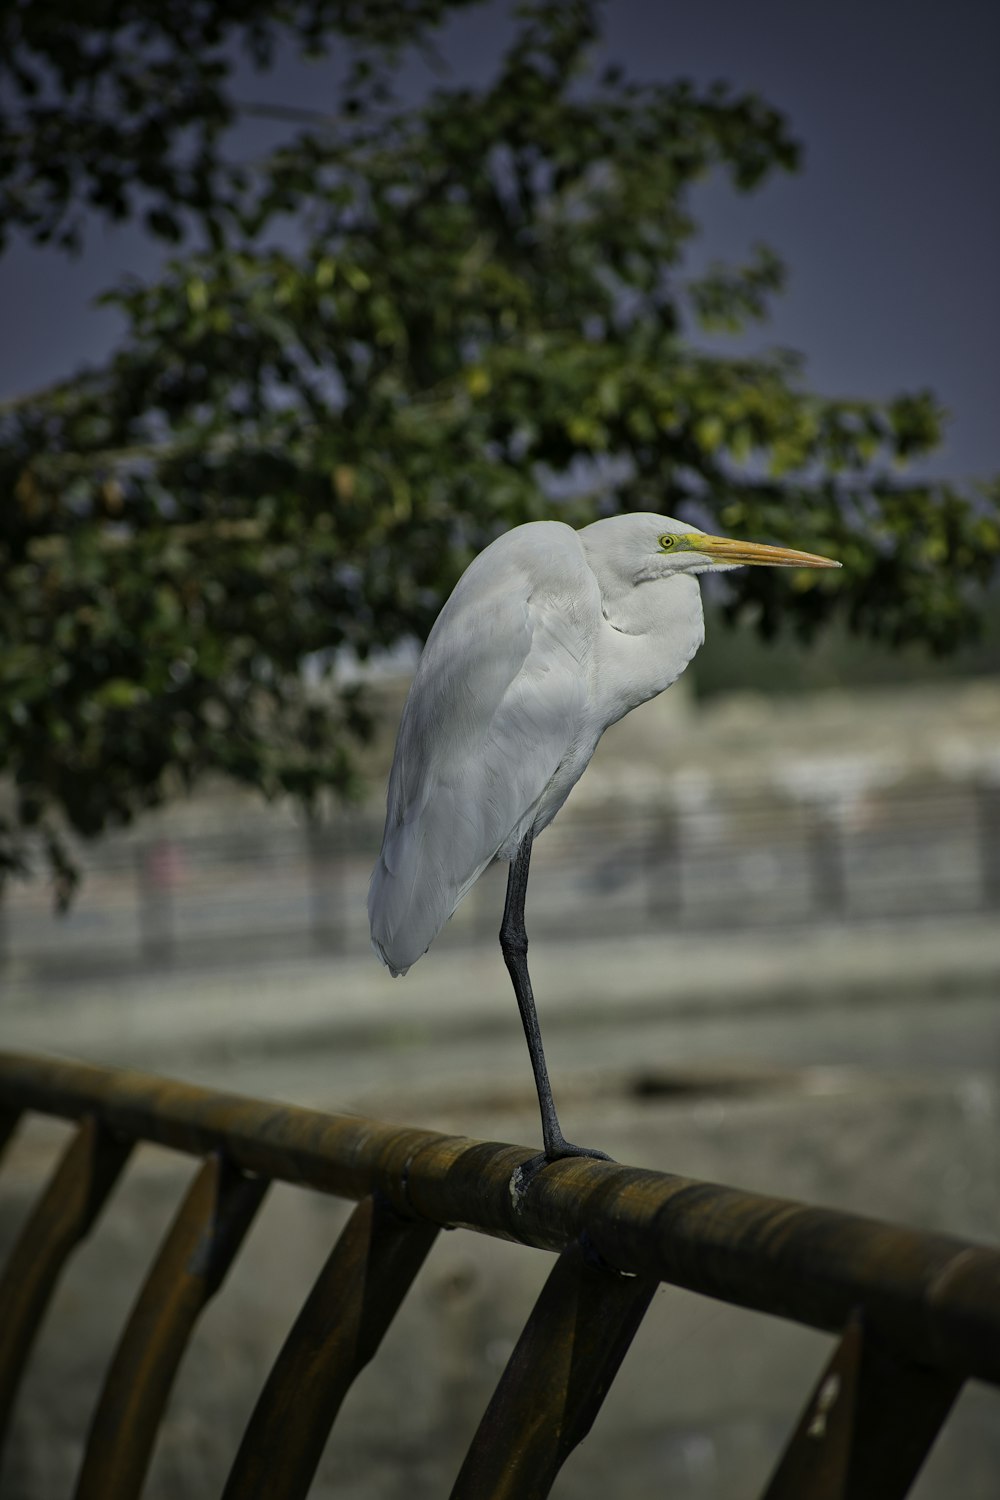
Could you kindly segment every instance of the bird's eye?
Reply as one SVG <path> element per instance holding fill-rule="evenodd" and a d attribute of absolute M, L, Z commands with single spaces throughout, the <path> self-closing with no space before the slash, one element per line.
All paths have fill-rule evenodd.
<path fill-rule="evenodd" d="M 659 537 L 659 545 L 662 550 L 669 550 L 675 546 L 678 538 L 672 534 L 665 534 Z"/>

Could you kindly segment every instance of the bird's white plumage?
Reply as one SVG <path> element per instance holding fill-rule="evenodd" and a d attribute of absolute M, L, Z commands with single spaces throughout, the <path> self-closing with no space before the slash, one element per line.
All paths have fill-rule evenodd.
<path fill-rule="evenodd" d="M 431 631 L 405 705 L 390 776 L 384 839 L 368 893 L 373 948 L 393 974 L 403 973 L 427 948 L 471 885 L 494 858 L 512 860 L 500 938 L 527 1041 L 542 1122 L 543 1153 L 517 1169 L 510 1183 L 517 1203 L 535 1171 L 564 1157 L 603 1155 L 567 1142 L 556 1114 L 526 958 L 525 899 L 533 837 L 551 821 L 586 767 L 605 728 L 676 680 L 705 639 L 698 573 L 751 564 L 785 567 L 838 568 L 830 559 L 772 544 L 744 542 L 685 529 L 668 517 L 645 514 L 604 519 L 578 532 L 551 521 L 514 528 L 477 557 L 462 576 Z"/>
<path fill-rule="evenodd" d="M 677 679 L 704 639 L 696 552 L 667 559 L 658 543 L 663 532 L 686 530 L 668 517 L 645 514 L 610 518 L 577 532 L 559 522 L 530 523 L 504 534 L 473 561 L 457 584 L 429 635 L 404 709 L 390 778 L 383 846 L 371 880 L 368 905 L 374 949 L 394 973 L 402 973 L 421 956 L 479 875 L 495 858 L 511 859 L 525 834 L 547 827 L 584 771 L 605 728 Z"/>

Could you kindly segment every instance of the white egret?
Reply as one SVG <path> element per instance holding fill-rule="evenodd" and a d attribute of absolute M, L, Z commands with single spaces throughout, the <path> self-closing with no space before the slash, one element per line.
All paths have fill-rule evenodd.
<path fill-rule="evenodd" d="M 587 766 L 605 729 L 676 681 L 705 640 L 699 574 L 750 564 L 813 568 L 839 567 L 839 563 L 811 553 L 707 535 L 668 517 L 645 513 L 608 517 L 577 531 L 558 521 L 531 522 L 505 533 L 474 559 L 456 585 L 428 636 L 402 715 L 390 776 L 383 845 L 371 879 L 368 906 L 373 948 L 394 976 L 405 973 L 425 951 L 482 872 L 496 859 L 511 863 L 500 940 L 524 1026 L 541 1114 L 544 1152 L 538 1163 L 575 1155 L 602 1155 L 565 1141 L 555 1111 L 528 972 L 524 904 L 533 839 L 551 822 Z"/>

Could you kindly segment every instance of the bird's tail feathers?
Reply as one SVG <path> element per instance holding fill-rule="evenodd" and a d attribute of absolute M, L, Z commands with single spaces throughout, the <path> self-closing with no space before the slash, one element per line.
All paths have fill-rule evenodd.
<path fill-rule="evenodd" d="M 495 856 L 476 863 L 467 876 L 458 882 L 446 878 L 439 872 L 448 867 L 448 860 L 434 857 L 435 851 L 425 849 L 425 834 L 404 823 L 392 834 L 387 834 L 370 882 L 368 905 L 373 950 L 394 976 L 404 974 L 427 950 L 465 895 Z"/>

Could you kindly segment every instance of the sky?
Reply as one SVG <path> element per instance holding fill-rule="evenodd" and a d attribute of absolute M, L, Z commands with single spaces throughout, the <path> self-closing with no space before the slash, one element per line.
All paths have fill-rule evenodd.
<path fill-rule="evenodd" d="M 727 80 L 736 90 L 753 89 L 786 113 L 804 148 L 804 169 L 746 197 L 712 181 L 698 191 L 693 205 L 706 230 L 700 256 L 738 259 L 757 240 L 774 245 L 790 267 L 790 285 L 755 344 L 787 346 L 805 353 L 808 383 L 824 393 L 874 397 L 931 386 L 951 414 L 945 446 L 919 472 L 957 480 L 1000 472 L 1000 92 L 1000 7 L 992 0 L 881 0 L 766 0 L 752 5 L 743 0 L 610 0 L 599 62 L 615 60 L 641 80 Z M 116 312 L 94 307 L 94 296 L 128 276 L 153 276 L 164 251 L 135 228 L 95 228 L 77 259 L 17 242 L 0 262 L 0 398 L 33 389 L 104 356 L 121 330 Z M 495 0 L 450 21 L 436 43 L 451 83 L 487 79 L 513 26 L 511 0 Z M 270 79 L 240 78 L 239 97 L 331 108 L 333 64 L 305 64 L 287 54 Z M 426 63 L 410 58 L 401 77 L 404 97 L 415 98 L 435 77 Z M 245 151 L 263 145 L 277 127 L 246 125 L 237 145 Z"/>

